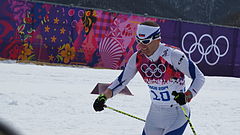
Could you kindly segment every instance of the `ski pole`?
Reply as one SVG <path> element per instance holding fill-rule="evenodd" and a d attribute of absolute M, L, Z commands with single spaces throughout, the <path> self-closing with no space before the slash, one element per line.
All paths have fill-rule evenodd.
<path fill-rule="evenodd" d="M 192 131 L 194 135 L 197 135 L 191 122 L 189 117 L 188 116 L 184 107 L 180 106 L 182 110 L 183 111 L 186 118 L 189 124 Z"/>
<path fill-rule="evenodd" d="M 134 116 L 130 114 L 116 109 L 108 106 L 106 104 L 104 107 L 114 111 L 128 116 L 139 120 L 145 122 L 145 120 L 138 117 Z"/>

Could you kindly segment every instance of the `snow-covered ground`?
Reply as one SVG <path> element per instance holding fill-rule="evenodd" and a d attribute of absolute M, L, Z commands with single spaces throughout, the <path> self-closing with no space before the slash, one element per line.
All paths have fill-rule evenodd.
<path fill-rule="evenodd" d="M 97 83 L 109 83 L 116 78 L 121 71 L 117 70 L 98 69 L 49 66 L 43 66 L 28 64 L 19 64 L 7 61 L 0 61 L 0 119 L 15 128 L 23 135 L 114 135 L 141 135 L 144 122 L 132 118 L 115 112 L 108 109 L 97 113 L 93 110 L 92 105 L 97 95 L 90 94 Z M 198 135 L 240 135 L 240 78 L 222 77 L 206 77 L 206 83 L 198 95 L 191 101 L 191 121 Z M 107 101 L 108 105 L 115 108 L 129 113 L 139 117 L 145 119 L 150 104 L 150 100 L 147 87 L 143 81 L 138 73 L 133 80 L 127 85 L 134 96 L 118 95 Z M 192 132 L 188 125 L 184 135 L 191 135 Z M 191 81 L 187 79 L 187 85 Z"/>

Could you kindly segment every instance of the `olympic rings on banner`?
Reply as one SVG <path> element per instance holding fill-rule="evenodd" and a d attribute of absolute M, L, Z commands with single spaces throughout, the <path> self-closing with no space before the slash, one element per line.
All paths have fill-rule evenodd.
<path fill-rule="evenodd" d="M 188 32 L 183 36 L 182 41 L 182 48 L 184 52 L 188 54 L 190 60 L 196 63 L 196 64 L 200 63 L 203 59 L 204 57 L 207 64 L 212 65 L 213 65 L 217 64 L 220 58 L 226 55 L 229 49 L 229 42 L 226 36 L 220 36 L 214 41 L 211 35 L 207 34 L 203 34 L 198 40 L 196 36 L 193 32 Z M 194 43 L 190 46 L 189 50 L 186 50 L 185 47 L 184 42 L 185 38 L 189 35 L 194 37 L 195 43 Z M 221 40 L 219 39 L 224 39 L 226 42 L 226 48 L 225 52 L 221 54 L 219 47 L 217 45 L 218 40 Z M 199 52 L 202 55 L 199 61 L 193 61 L 191 55 L 197 48 Z M 201 40 L 204 38 L 209 38 L 211 41 L 210 45 L 204 51 L 203 43 L 202 45 Z M 211 53 L 213 50 L 217 57 L 216 61 L 212 62 L 209 62 L 207 55 Z"/>
<path fill-rule="evenodd" d="M 148 64 L 142 64 L 141 67 L 142 72 L 145 73 L 146 76 L 149 77 L 153 77 L 153 76 L 157 78 L 159 78 L 163 75 L 162 74 L 166 72 L 166 66 L 165 68 L 164 64 L 159 64 L 158 66 L 155 64 L 146 65 Z"/>

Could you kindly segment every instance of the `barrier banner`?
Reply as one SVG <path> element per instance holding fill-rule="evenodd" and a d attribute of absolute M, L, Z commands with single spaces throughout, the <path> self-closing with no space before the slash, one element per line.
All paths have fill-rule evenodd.
<path fill-rule="evenodd" d="M 240 77 L 240 58 L 239 54 L 240 50 L 239 43 L 240 40 L 239 29 L 235 28 L 231 28 L 202 24 L 198 24 L 174 20 L 163 19 L 111 12 L 99 10 L 78 8 L 76 7 L 29 2 L 22 0 L 0 0 L 0 57 L 17 60 L 24 60 L 77 65 L 84 65 L 92 67 L 98 67 L 116 69 L 123 69 L 131 55 L 137 51 L 137 44 L 135 40 L 136 29 L 138 24 L 147 20 L 156 21 L 161 27 L 162 42 L 179 47 L 187 56 L 191 60 L 196 63 L 205 75 L 216 76 L 229 76 Z"/>

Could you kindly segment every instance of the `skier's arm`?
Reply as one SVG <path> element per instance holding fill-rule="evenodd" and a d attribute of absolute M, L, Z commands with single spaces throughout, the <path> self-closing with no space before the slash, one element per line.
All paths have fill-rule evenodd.
<path fill-rule="evenodd" d="M 199 69 L 196 64 L 189 60 L 188 59 L 185 55 L 184 53 L 179 50 L 175 49 L 172 53 L 171 56 L 171 60 L 174 67 L 176 69 L 180 71 L 186 75 L 190 78 L 192 78 L 192 82 L 188 89 L 187 90 L 187 94 L 190 94 L 190 99 L 196 95 L 203 85 L 205 81 L 205 78 L 203 74 Z"/>
<path fill-rule="evenodd" d="M 134 53 L 130 58 L 125 68 L 122 72 L 111 84 L 104 92 L 104 95 L 108 98 L 109 98 L 115 95 L 121 91 L 129 82 L 135 75 L 137 73 L 136 62 L 136 54 L 138 53 Z"/>
<path fill-rule="evenodd" d="M 113 81 L 111 85 L 102 93 L 104 94 L 100 94 L 94 102 L 93 107 L 95 111 L 100 111 L 104 110 L 105 103 L 108 98 L 110 98 L 120 92 L 128 83 L 135 75 L 137 71 L 136 66 L 136 54 L 138 53 L 134 53 L 129 60 L 125 68 L 115 81 Z"/>

